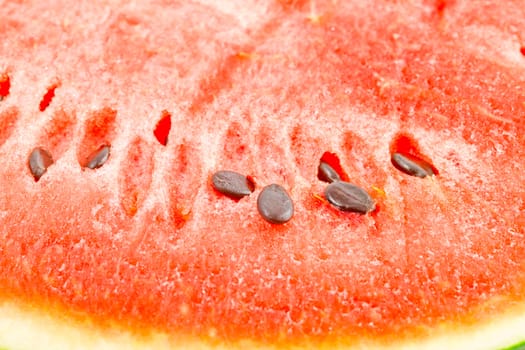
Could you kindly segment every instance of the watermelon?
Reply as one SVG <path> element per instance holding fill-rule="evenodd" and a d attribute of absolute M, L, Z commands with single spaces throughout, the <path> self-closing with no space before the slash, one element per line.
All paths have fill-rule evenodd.
<path fill-rule="evenodd" d="M 0 155 L 3 163 L 0 172 L 0 345 L 8 349 L 55 348 L 218 348 L 316 348 L 497 349 L 525 341 L 525 36 L 525 8 L 522 1 L 413 0 L 327 1 L 276 0 L 184 1 L 6 1 L 0 2 Z"/>

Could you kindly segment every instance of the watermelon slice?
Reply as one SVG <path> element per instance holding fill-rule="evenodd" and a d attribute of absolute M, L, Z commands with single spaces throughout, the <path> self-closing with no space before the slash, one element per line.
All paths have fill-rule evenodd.
<path fill-rule="evenodd" d="M 196 348 L 316 348 L 497 349 L 525 341 L 525 36 L 525 8 L 522 1 L 413 0 L 329 1 L 240 0 L 222 1 L 29 1 L 0 1 L 0 155 L 3 163 L 0 172 L 0 345 L 10 349 L 55 348 Z M 218 171 L 234 171 L 236 182 L 217 187 L 213 180 Z M 360 212 L 347 211 L 349 201 L 362 203 Z M 321 179 L 317 176 L 320 166 L 332 175 Z"/>

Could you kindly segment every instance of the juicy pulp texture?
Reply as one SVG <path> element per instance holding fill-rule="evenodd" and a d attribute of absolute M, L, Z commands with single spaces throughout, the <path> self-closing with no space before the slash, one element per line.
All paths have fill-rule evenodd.
<path fill-rule="evenodd" d="M 259 341 L 340 340 L 414 332 L 431 336 L 434 326 L 444 321 L 476 323 L 524 301 L 524 261 L 525 58 L 520 51 L 525 30 L 525 10 L 520 1 L 491 2 L 375 1 L 334 2 L 268 1 L 122 3 L 117 1 L 79 2 L 2 2 L 0 77 L 9 76 L 9 92 L 0 103 L 0 154 L 2 158 L 0 205 L 0 284 L 6 300 L 14 298 L 63 307 L 121 324 L 226 340 L 246 338 Z M 317 164 L 325 151 L 336 153 L 351 182 L 369 191 L 378 209 L 366 215 L 339 212 L 321 197 L 326 184 L 317 179 Z M 256 211 L 256 198 L 262 187 L 272 183 L 282 184 L 294 201 L 295 215 L 288 223 L 278 226 L 267 223 Z M 253 194 L 236 202 L 214 191 L 209 180 L 214 171 L 228 168 L 253 177 L 256 187 Z M 407 176 L 391 166 L 390 151 L 399 148 L 407 149 L 433 164 L 439 175 L 423 179 Z M 27 157 L 37 145 L 49 150 L 55 162 L 37 183 L 27 169 Z M 111 144 L 111 156 L 99 170 L 84 169 L 87 157 L 102 144 Z M 153 131 L 168 110 L 172 118 L 166 146 Z"/>

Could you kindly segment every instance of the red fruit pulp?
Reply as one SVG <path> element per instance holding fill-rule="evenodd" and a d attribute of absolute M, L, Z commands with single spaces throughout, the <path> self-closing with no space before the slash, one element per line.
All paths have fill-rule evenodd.
<path fill-rule="evenodd" d="M 525 11 L 519 0 L 476 6 L 466 1 L 445 2 L 376 0 L 340 2 L 239 2 L 114 3 L 8 2 L 1 5 L 2 53 L 0 64 L 2 102 L 0 106 L 0 150 L 2 158 L 0 205 L 0 281 L 4 297 L 52 303 L 102 319 L 206 336 L 210 332 L 224 339 L 252 338 L 263 341 L 392 334 L 463 317 L 480 317 L 479 306 L 486 305 L 485 316 L 512 302 L 523 296 L 525 201 L 523 193 L 525 148 L 525 64 L 516 34 L 525 30 Z M 319 198 L 325 185 L 316 178 L 317 164 L 325 151 L 336 154 L 350 181 L 369 191 L 380 209 L 367 215 L 340 212 Z M 294 200 L 295 216 L 285 225 L 270 225 L 257 214 L 256 197 L 261 188 L 270 183 L 283 184 Z M 407 176 L 390 165 L 390 151 L 399 135 L 405 135 L 415 153 L 435 166 L 439 175 L 423 179 Z M 252 177 L 257 185 L 254 194 L 236 202 L 214 191 L 208 181 L 213 171 L 229 168 Z M 55 162 L 37 183 L 29 173 L 26 158 L 36 145 L 49 149 Z M 99 170 L 84 169 L 87 157 L 102 144 L 111 145 L 111 157 Z M 160 121 L 170 112 L 169 136 Z M 53 98 L 48 100 L 49 87 L 58 82 Z"/>

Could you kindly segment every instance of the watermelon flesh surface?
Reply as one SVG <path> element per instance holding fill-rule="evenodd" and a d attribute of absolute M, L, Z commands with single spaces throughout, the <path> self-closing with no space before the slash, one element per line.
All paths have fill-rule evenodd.
<path fill-rule="evenodd" d="M 525 57 L 522 52 L 525 12 L 521 2 L 413 1 L 376 1 L 337 2 L 262 1 L 138 3 L 112 2 L 1 2 L 0 82 L 0 154 L 2 158 L 0 205 L 0 280 L 3 298 L 58 306 L 135 328 L 145 327 L 230 341 L 245 338 L 261 341 L 346 340 L 415 332 L 427 336 L 440 322 L 474 323 L 523 302 L 524 262 Z M 336 153 L 350 181 L 369 191 L 379 208 L 368 216 L 340 212 L 321 198 L 325 184 L 316 179 L 317 164 L 325 151 Z M 275 182 L 287 188 L 295 204 L 295 217 L 285 225 L 270 225 L 256 213 L 256 196 L 262 187 Z M 227 168 L 254 177 L 256 192 L 237 202 L 215 192 L 209 183 L 212 172 Z M 434 177 L 420 179 L 402 174 L 390 164 L 390 151 L 400 146 L 428 160 L 440 172 Z M 26 163 L 32 149 L 39 146 L 49 150 L 55 162 L 36 183 Z M 102 144 L 111 144 L 111 157 L 100 169 L 84 169 L 89 155 Z M 165 145 L 158 140 L 157 123 L 169 113 L 171 124 Z"/>

